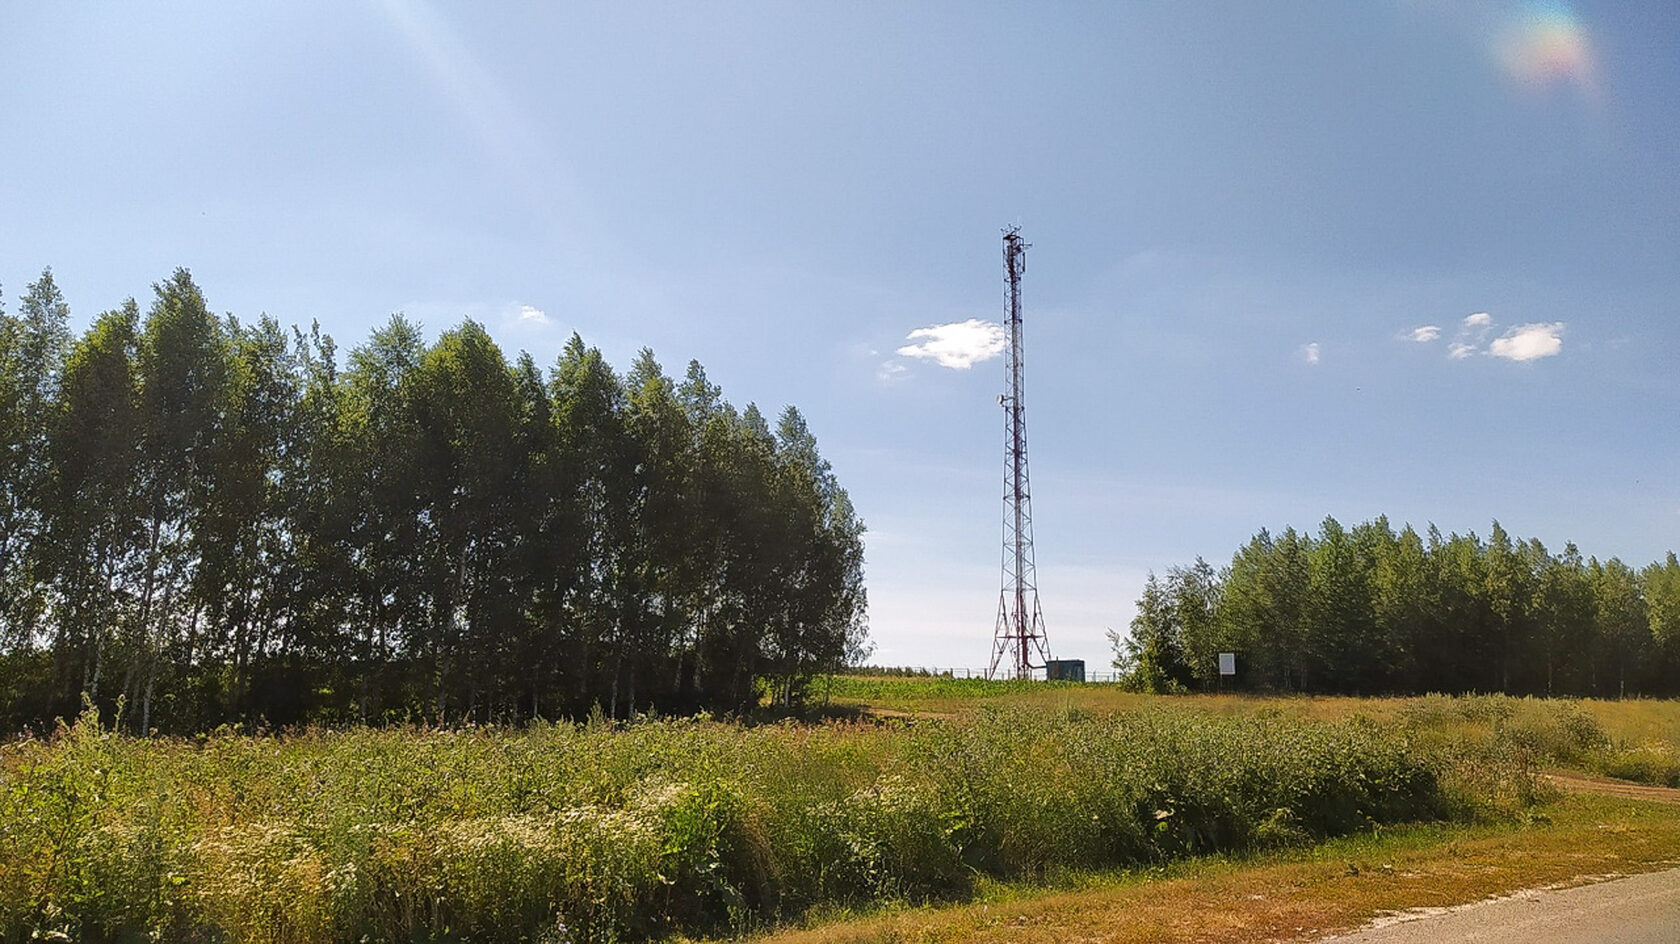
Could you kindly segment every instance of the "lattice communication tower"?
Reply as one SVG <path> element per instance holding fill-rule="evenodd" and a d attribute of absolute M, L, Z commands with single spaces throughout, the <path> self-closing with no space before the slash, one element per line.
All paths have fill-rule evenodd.
<path fill-rule="evenodd" d="M 1002 587 L 988 679 L 997 677 L 1001 669 L 1009 678 L 1031 678 L 1033 668 L 1042 668 L 1049 659 L 1048 644 L 1036 586 L 1023 391 L 1024 358 L 1021 301 L 1021 278 L 1025 271 L 1025 254 L 1029 245 L 1022 240 L 1017 225 L 1003 231 L 1003 252 L 1006 274 L 1009 331 L 1008 392 L 998 398 L 1005 415 L 1005 481 L 1003 537 Z"/>

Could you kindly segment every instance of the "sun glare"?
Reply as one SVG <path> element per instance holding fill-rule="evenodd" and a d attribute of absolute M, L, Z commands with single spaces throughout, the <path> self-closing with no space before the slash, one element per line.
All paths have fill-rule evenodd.
<path fill-rule="evenodd" d="M 1508 75 L 1529 87 L 1544 90 L 1571 85 L 1589 92 L 1597 90 L 1597 63 L 1590 37 L 1570 7 L 1562 3 L 1533 3 L 1525 5 L 1506 27 L 1497 41 L 1496 56 Z"/>

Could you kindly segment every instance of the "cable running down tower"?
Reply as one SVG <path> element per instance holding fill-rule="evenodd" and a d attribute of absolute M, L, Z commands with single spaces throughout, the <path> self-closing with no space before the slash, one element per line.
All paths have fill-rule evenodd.
<path fill-rule="evenodd" d="M 1021 278 L 1025 271 L 1025 253 L 1029 245 L 1021 239 L 1018 225 L 1004 230 L 1003 241 L 1009 316 L 1008 392 L 998 398 L 1005 412 L 1005 508 L 1003 530 L 1003 579 L 991 661 L 986 677 L 993 678 L 1002 670 L 1007 678 L 1030 678 L 1033 668 L 1042 668 L 1049 659 L 1047 640 L 1036 587 L 1023 392 L 1024 355 L 1021 306 Z"/>

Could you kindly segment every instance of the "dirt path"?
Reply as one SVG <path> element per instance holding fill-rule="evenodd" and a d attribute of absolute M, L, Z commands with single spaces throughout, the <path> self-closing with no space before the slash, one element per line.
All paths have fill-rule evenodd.
<path fill-rule="evenodd" d="M 1680 804 L 1680 789 L 1640 784 L 1568 771 L 1553 771 L 1542 775 L 1543 778 L 1561 789 L 1569 792 L 1598 794 L 1631 799 Z"/>

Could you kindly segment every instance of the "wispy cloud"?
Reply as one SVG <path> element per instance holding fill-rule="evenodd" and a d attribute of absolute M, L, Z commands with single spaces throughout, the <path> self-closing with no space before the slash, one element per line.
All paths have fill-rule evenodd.
<path fill-rule="evenodd" d="M 1315 365 L 1320 362 L 1321 352 L 1321 348 L 1319 342 L 1310 342 L 1302 347 L 1302 353 L 1306 361 L 1310 365 Z"/>
<path fill-rule="evenodd" d="M 1005 348 L 1005 333 L 1001 324 L 977 319 L 970 319 L 966 321 L 919 328 L 909 333 L 907 340 L 913 342 L 897 349 L 896 353 L 902 356 L 933 361 L 943 367 L 966 370 L 976 364 L 999 356 Z"/>
<path fill-rule="evenodd" d="M 1557 355 L 1561 352 L 1564 322 L 1549 323 L 1533 323 L 1516 326 L 1490 344 L 1489 353 L 1494 356 L 1521 362 Z"/>
<path fill-rule="evenodd" d="M 503 330 L 526 336 L 545 334 L 554 322 L 544 310 L 533 305 L 515 302 L 493 307 L 484 304 L 480 308 L 498 312 L 500 324 Z"/>
<path fill-rule="evenodd" d="M 1465 317 L 1448 348 L 1448 357 L 1454 360 L 1465 359 L 1479 352 L 1492 328 L 1492 316 L 1486 312 L 1476 312 Z"/>
<path fill-rule="evenodd" d="M 1435 325 L 1426 325 L 1415 328 L 1410 335 L 1410 339 L 1419 343 L 1428 343 L 1437 340 L 1440 336 L 1440 328 Z"/>
<path fill-rule="evenodd" d="M 895 359 L 886 361 L 880 364 L 876 372 L 877 379 L 884 383 L 891 383 L 900 379 L 908 372 L 908 368 L 901 362 Z"/>

